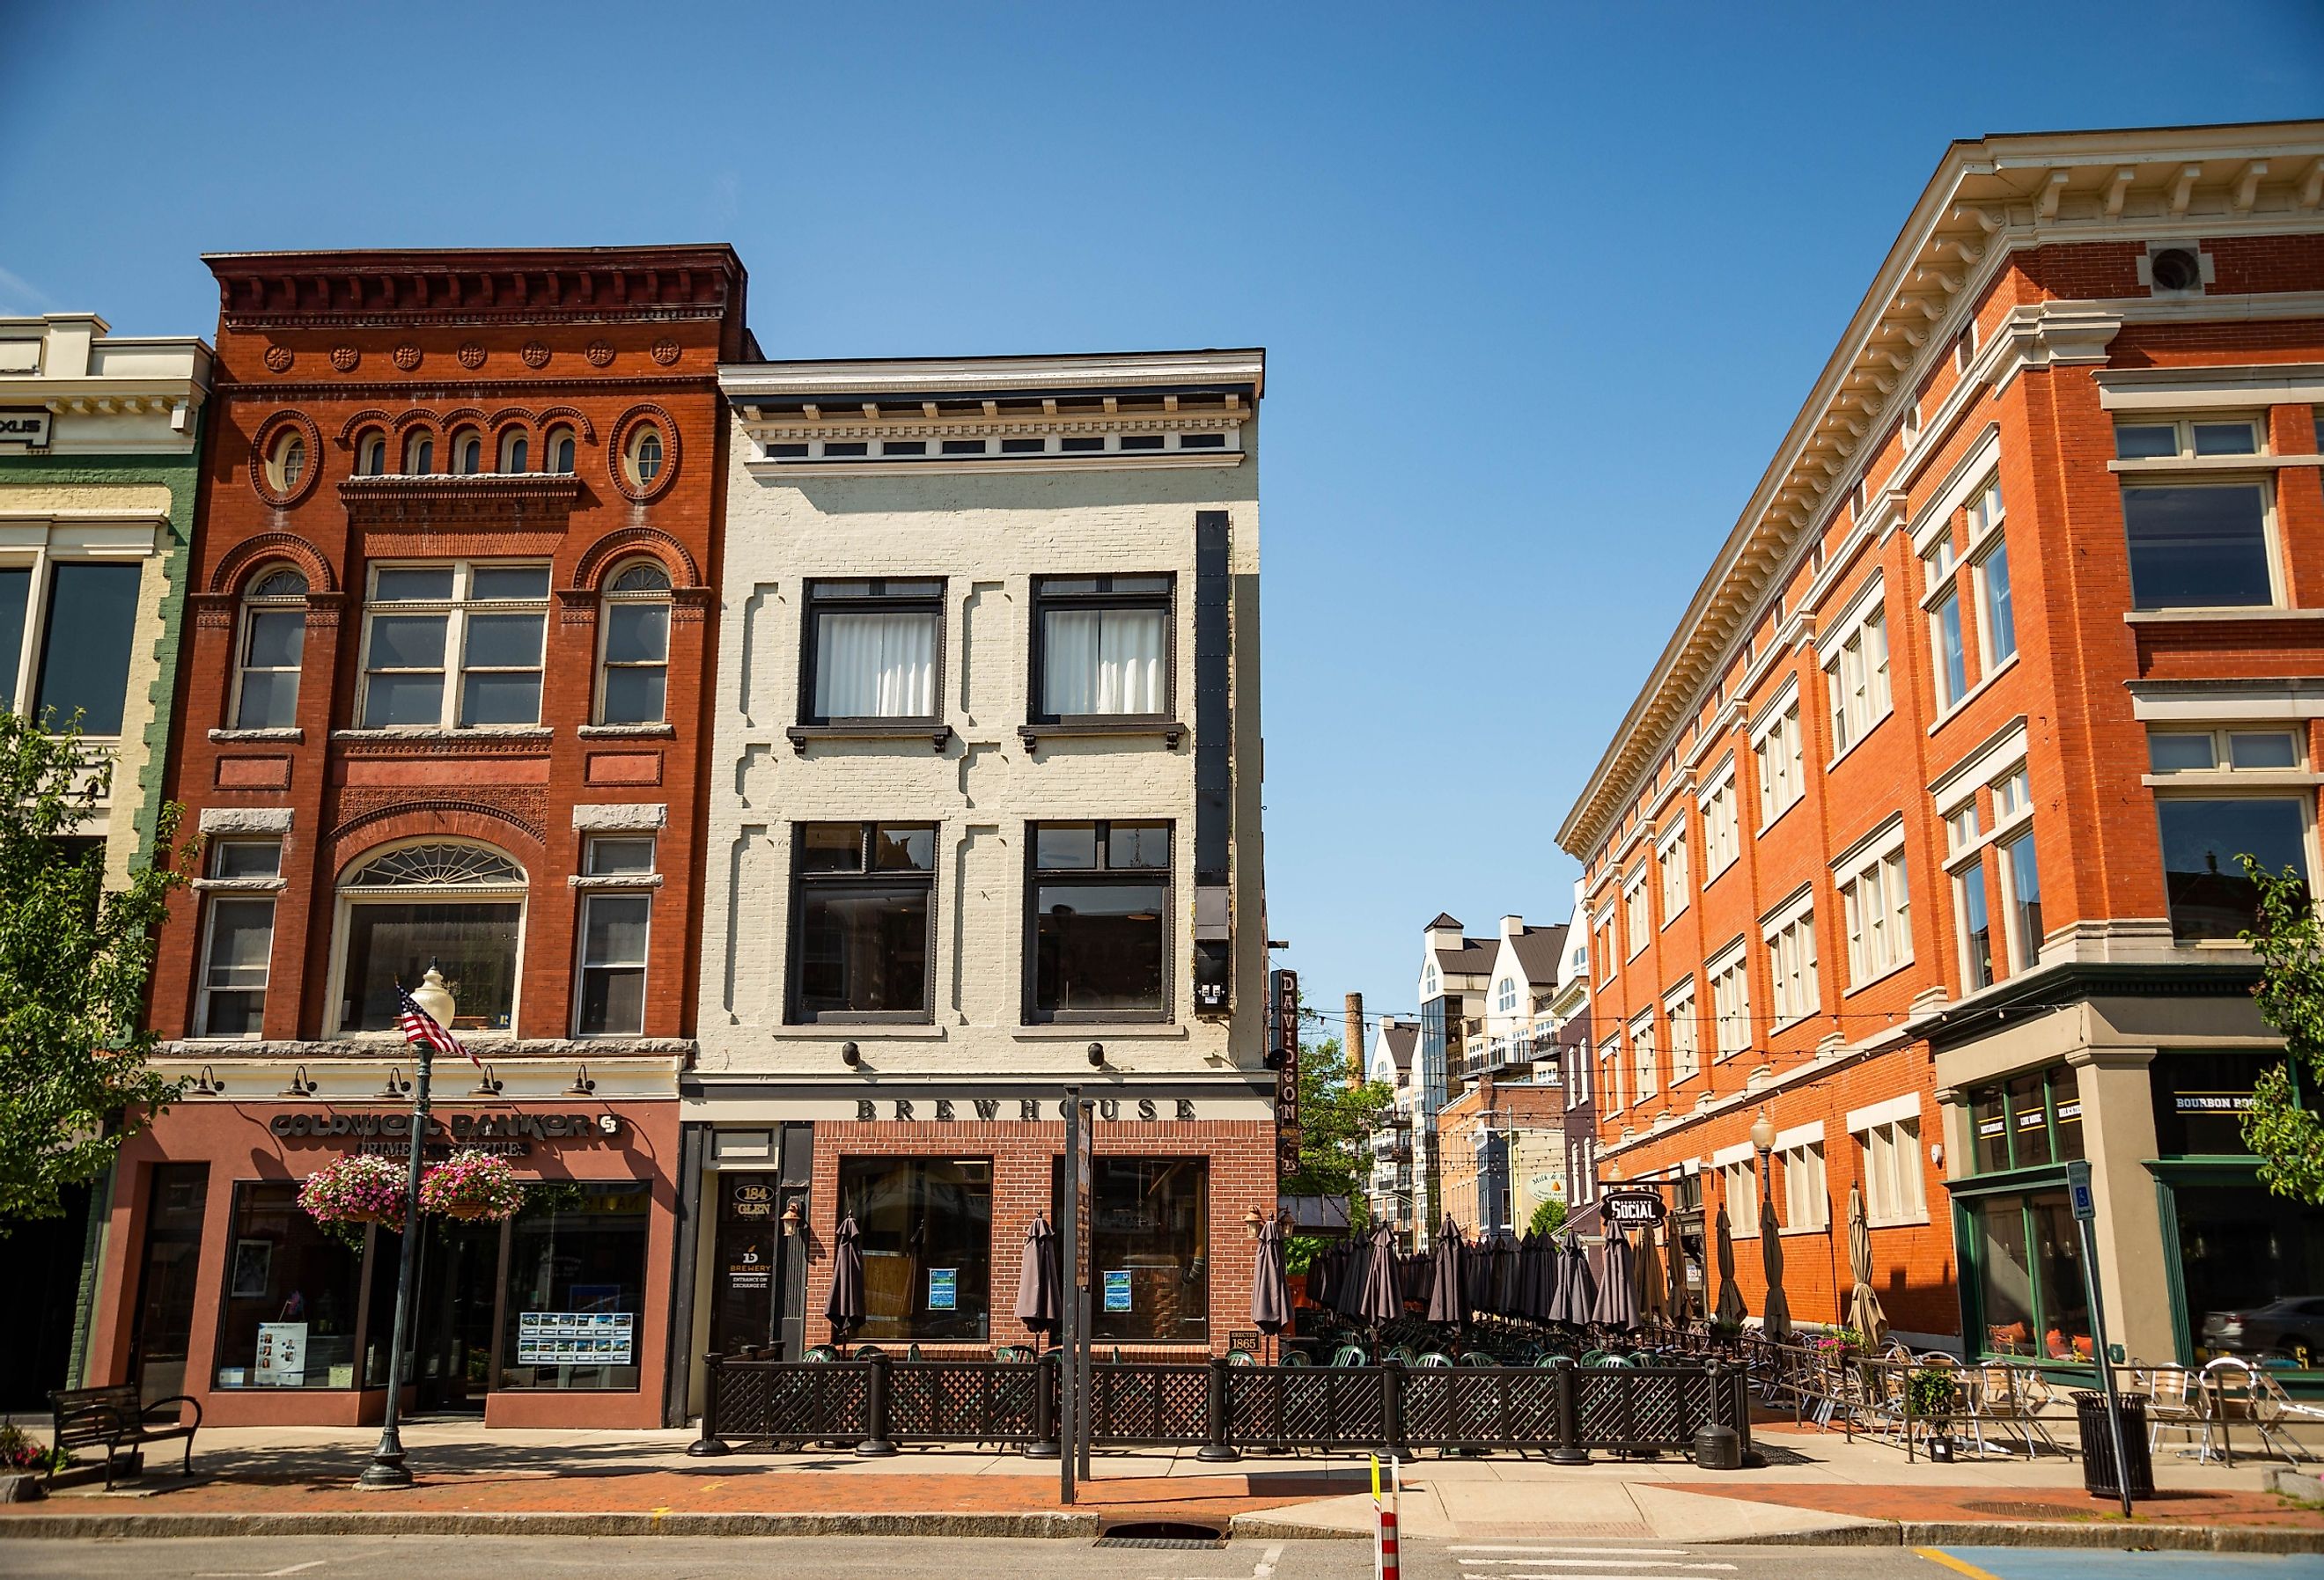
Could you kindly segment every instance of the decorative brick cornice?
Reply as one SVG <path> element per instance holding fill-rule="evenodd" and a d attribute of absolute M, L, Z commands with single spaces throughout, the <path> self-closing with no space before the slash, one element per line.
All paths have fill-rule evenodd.
<path fill-rule="evenodd" d="M 740 311 L 746 276 L 737 254 L 725 245 L 571 249 L 449 249 L 210 254 L 205 258 L 219 285 L 221 322 L 229 330 L 286 327 L 394 327 L 655 321 L 717 319 Z"/>
<path fill-rule="evenodd" d="M 487 518 L 521 529 L 530 522 L 559 531 L 580 494 L 579 480 L 571 474 L 502 474 L 352 476 L 341 481 L 338 493 L 352 522 L 368 528 L 392 522 L 422 524 L 447 521 Z"/>
<path fill-rule="evenodd" d="M 295 564 L 307 577 L 311 598 L 317 592 L 336 592 L 339 586 L 332 564 L 309 540 L 290 531 L 272 531 L 246 537 L 221 557 L 209 579 L 208 592 L 236 594 L 246 573 L 263 562 L 282 559 Z"/>

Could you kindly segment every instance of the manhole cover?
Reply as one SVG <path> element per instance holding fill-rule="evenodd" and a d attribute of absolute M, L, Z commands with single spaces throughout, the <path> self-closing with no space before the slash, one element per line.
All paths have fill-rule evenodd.
<path fill-rule="evenodd" d="M 1179 1521 L 1134 1521 L 1112 1525 L 1102 1531 L 1094 1545 L 1104 1548 L 1158 1549 L 1212 1549 L 1225 1546 L 1224 1533 L 1216 1528 Z"/>

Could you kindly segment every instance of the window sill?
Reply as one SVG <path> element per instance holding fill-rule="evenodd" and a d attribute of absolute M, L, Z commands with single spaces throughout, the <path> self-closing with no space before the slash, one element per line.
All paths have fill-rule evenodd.
<path fill-rule="evenodd" d="M 887 1039 L 945 1040 L 947 1028 L 926 1021 L 889 1021 L 851 1022 L 833 1021 L 784 1023 L 775 1034 L 778 1040 L 794 1039 L 831 1041 Z"/>
<path fill-rule="evenodd" d="M 2324 608 L 2296 608 L 2274 604 L 2229 606 L 2190 606 L 2126 611 L 2122 616 L 2125 624 L 2133 626 L 2214 623 L 2306 621 L 2324 620 Z"/>
<path fill-rule="evenodd" d="M 1185 731 L 1183 724 L 1175 719 L 1074 719 L 1021 725 L 1016 732 L 1029 752 L 1036 749 L 1040 740 L 1047 738 L 1082 738 L 1161 736 L 1167 750 L 1175 751 Z"/>
<path fill-rule="evenodd" d="M 918 721 L 881 721 L 873 723 L 793 725 L 784 732 L 797 755 L 805 756 L 810 742 L 848 740 L 868 742 L 929 741 L 935 753 L 941 754 L 952 742 L 953 733 L 947 723 Z"/>
<path fill-rule="evenodd" d="M 656 890 L 664 884 L 664 876 L 659 873 L 632 873 L 629 874 L 574 874 L 567 877 L 568 887 L 573 890 L 595 892 Z"/>
<path fill-rule="evenodd" d="M 1909 956 L 1874 975 L 1858 982 L 1854 982 L 1843 991 L 1843 998 L 1849 997 L 1887 980 L 1910 967 L 1915 962 Z"/>
<path fill-rule="evenodd" d="M 303 743 L 304 730 L 295 726 L 278 727 L 223 729 L 214 728 L 208 731 L 208 739 L 213 743 L 222 744 L 263 742 L 297 744 Z"/>
<path fill-rule="evenodd" d="M 1804 1227 L 1782 1226 L 1779 1230 L 1779 1237 L 1784 1238 L 1824 1236 L 1831 1233 L 1829 1224 L 1817 1226 Z"/>
<path fill-rule="evenodd" d="M 286 888 L 286 881 L 278 875 L 270 877 L 218 878 L 203 877 L 193 879 L 190 885 L 195 891 L 203 892 L 217 892 L 253 893 L 274 893 Z"/>
<path fill-rule="evenodd" d="M 2324 786 L 2324 773 L 2290 770 L 2185 771 L 2163 774 L 2143 774 L 2142 785 L 2159 790 L 2239 790 L 2254 791 Z"/>
<path fill-rule="evenodd" d="M 1888 1219 L 1867 1219 L 1866 1225 L 1868 1230 L 1877 1230 L 1928 1226 L 1932 1221 L 1925 1214 L 1920 1216 Z"/>
<path fill-rule="evenodd" d="M 1683 902 L 1676 910 L 1668 912 L 1659 926 L 1658 932 L 1666 930 L 1678 920 L 1684 916 L 1688 908 Z"/>
<path fill-rule="evenodd" d="M 1793 809 L 1799 806 L 1804 799 L 1803 790 L 1801 794 L 1795 796 L 1774 815 L 1760 825 L 1756 831 L 1755 837 L 1763 837 L 1779 823 Z"/>
<path fill-rule="evenodd" d="M 666 722 L 656 724 L 600 724 L 577 726 L 576 736 L 585 739 L 674 739 L 677 732 L 673 724 Z"/>
<path fill-rule="evenodd" d="M 1893 700 L 1891 706 L 1869 724 L 1850 742 L 1826 762 L 1824 772 L 1828 774 L 1856 752 L 1863 744 L 1873 736 L 1885 723 L 1894 716 Z"/>
<path fill-rule="evenodd" d="M 1018 1040 L 1102 1040 L 1107 1037 L 1132 1039 L 1183 1039 L 1189 1035 L 1188 1029 L 1159 1014 L 1149 1020 L 1102 1020 L 1047 1021 L 1017 1027 L 1014 1034 Z"/>
<path fill-rule="evenodd" d="M 2107 465 L 2108 471 L 2132 476 L 2240 473 L 2324 466 L 2324 455 L 2310 453 L 2283 455 L 2243 455 L 2155 457 L 2110 460 Z"/>
<path fill-rule="evenodd" d="M 1925 733 L 1932 737 L 1948 725 L 1974 701 L 2016 667 L 2019 661 L 2019 655 L 2014 654 L 2000 664 L 1988 670 L 1959 698 L 1942 708 Z"/>
<path fill-rule="evenodd" d="M 329 735 L 330 741 L 346 744 L 466 741 L 534 744 L 549 741 L 555 735 L 554 726 L 538 725 L 355 727 L 335 729 Z"/>

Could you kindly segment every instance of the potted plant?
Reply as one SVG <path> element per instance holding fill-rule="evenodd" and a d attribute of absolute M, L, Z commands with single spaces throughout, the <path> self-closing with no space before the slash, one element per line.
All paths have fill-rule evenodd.
<path fill-rule="evenodd" d="M 508 1164 L 498 1157 L 473 1148 L 456 1150 L 446 1161 L 429 1168 L 422 1177 L 419 1201 L 423 1211 L 463 1220 L 501 1221 L 514 1216 L 523 1206 L 525 1188 Z"/>
<path fill-rule="evenodd" d="M 1949 1428 L 1950 1417 L 1958 1400 L 1957 1378 L 1949 1369 L 1925 1366 L 1910 1373 L 1906 1381 L 1906 1407 L 1908 1422 L 1916 1418 L 1931 1423 L 1930 1456 L 1936 1463 L 1950 1463 L 1954 1457 Z"/>
<path fill-rule="evenodd" d="M 340 1229 L 374 1224 L 400 1229 L 405 1214 L 407 1171 L 403 1165 L 376 1155 L 352 1154 L 337 1160 L 308 1177 L 300 1188 L 299 1202 L 311 1218 L 327 1228 Z"/>

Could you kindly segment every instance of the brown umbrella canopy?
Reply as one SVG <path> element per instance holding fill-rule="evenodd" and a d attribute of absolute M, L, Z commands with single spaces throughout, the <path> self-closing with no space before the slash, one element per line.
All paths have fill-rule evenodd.
<path fill-rule="evenodd" d="M 1600 1326 L 1626 1330 L 1636 1326 L 1637 1320 L 1636 1258 L 1618 1222 L 1609 1218 L 1605 1224 L 1605 1238 L 1601 1256 L 1601 1272 L 1591 1320 Z"/>
<path fill-rule="evenodd" d="M 1449 1215 L 1443 1219 L 1434 1252 L 1433 1272 L 1425 1312 L 1426 1319 L 1433 1323 L 1458 1325 L 1467 1322 L 1468 1314 L 1465 1305 L 1466 1251 L 1458 1224 Z"/>
<path fill-rule="evenodd" d="M 1730 1222 L 1723 1201 L 1715 1219 L 1716 1260 L 1720 1286 L 1714 1310 L 1714 1320 L 1724 1328 L 1739 1329 L 1748 1314 L 1736 1282 L 1735 1256 Z"/>
<path fill-rule="evenodd" d="M 1793 1325 L 1782 1283 L 1783 1261 L 1780 1228 L 1771 1199 L 1762 1202 L 1760 1219 L 1761 1249 L 1767 1288 L 1763 1316 L 1763 1330 L 1766 1336 L 1779 1343 L 1788 1338 Z"/>
<path fill-rule="evenodd" d="M 1028 1231 L 1022 1253 L 1015 1315 L 1017 1319 L 1038 1335 L 1054 1334 L 1059 1324 L 1059 1286 L 1055 1235 L 1044 1218 L 1037 1215 Z"/>
<path fill-rule="evenodd" d="M 833 1280 L 826 1305 L 826 1316 L 836 1337 L 843 1339 L 862 1325 L 865 1317 L 864 1277 L 858 1224 L 851 1214 L 843 1219 L 835 1235 Z"/>
<path fill-rule="evenodd" d="M 1854 1288 L 1850 1295 L 1849 1325 L 1860 1334 L 1867 1351 L 1877 1349 L 1886 1335 L 1886 1314 L 1871 1285 L 1872 1265 L 1868 1228 L 1859 1188 L 1851 1185 L 1849 1211 L 1849 1240 Z"/>
<path fill-rule="evenodd" d="M 1633 1303 L 1637 1320 L 1642 1325 L 1651 1324 L 1664 1317 L 1665 1280 L 1653 1227 L 1649 1224 L 1641 1226 L 1637 1237 L 1635 1258 L 1635 1290 Z"/>
<path fill-rule="evenodd" d="M 1262 1332 L 1273 1335 L 1290 1323 L 1291 1316 L 1281 1224 L 1277 1219 L 1268 1219 L 1259 1226 L 1250 1309 L 1253 1323 Z"/>
<path fill-rule="evenodd" d="M 1686 1258 L 1677 1219 L 1674 1216 L 1665 1222 L 1665 1241 L 1667 1289 L 1667 1316 L 1672 1322 L 1684 1325 L 1692 1316 L 1686 1276 Z"/>
<path fill-rule="evenodd" d="M 1384 1224 L 1371 1232 L 1370 1254 L 1363 1266 L 1363 1277 L 1352 1315 L 1360 1322 L 1376 1326 L 1399 1319 L 1403 1315 L 1404 1301 L 1392 1229 Z"/>

